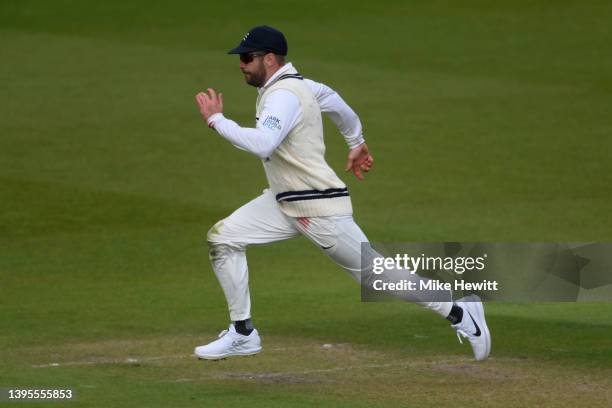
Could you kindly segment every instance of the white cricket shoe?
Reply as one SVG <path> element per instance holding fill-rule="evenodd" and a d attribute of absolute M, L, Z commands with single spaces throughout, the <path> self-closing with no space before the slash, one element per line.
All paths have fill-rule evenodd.
<path fill-rule="evenodd" d="M 463 344 L 461 337 L 467 338 L 471 344 L 474 354 L 476 360 L 479 361 L 487 359 L 491 350 L 491 338 L 484 314 L 484 308 L 480 298 L 475 295 L 471 295 L 457 300 L 455 304 L 463 309 L 463 317 L 460 323 L 450 326 L 456 330 L 459 341 Z"/>
<path fill-rule="evenodd" d="M 256 328 L 247 336 L 237 333 L 232 322 L 228 329 L 221 332 L 218 339 L 206 345 L 200 346 L 195 348 L 194 352 L 197 357 L 201 359 L 214 360 L 221 359 L 232 356 L 244 356 L 256 354 L 261 351 L 261 340 Z"/>

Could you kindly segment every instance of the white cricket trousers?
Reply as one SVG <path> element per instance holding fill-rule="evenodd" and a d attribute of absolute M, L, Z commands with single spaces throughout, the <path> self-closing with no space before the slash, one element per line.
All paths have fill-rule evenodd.
<path fill-rule="evenodd" d="M 246 255 L 246 250 L 249 245 L 275 242 L 303 235 L 313 242 L 328 256 L 351 275 L 355 280 L 371 287 L 371 279 L 382 279 L 386 281 L 413 280 L 417 282 L 425 279 L 415 274 L 411 275 L 401 271 L 387 271 L 382 275 L 374 275 L 369 271 L 363 274 L 366 281 L 362 281 L 361 260 L 361 243 L 368 242 L 367 238 L 351 216 L 337 216 L 302 218 L 293 218 L 282 213 L 271 190 L 264 190 L 263 194 L 238 209 L 228 217 L 218 222 L 208 231 L 207 238 L 212 266 L 223 290 L 229 307 L 230 319 L 234 321 L 244 320 L 251 317 L 251 307 L 248 280 L 249 276 Z M 405 300 L 417 303 L 446 317 L 452 308 L 452 296 L 450 292 L 441 296 L 439 292 L 417 291 L 403 291 L 391 294 Z M 367 259 L 380 256 L 369 245 L 363 247 L 372 252 L 364 255 Z"/>

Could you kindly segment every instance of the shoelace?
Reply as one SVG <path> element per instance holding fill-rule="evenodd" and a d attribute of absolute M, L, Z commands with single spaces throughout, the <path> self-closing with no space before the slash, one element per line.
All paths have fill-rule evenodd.
<path fill-rule="evenodd" d="M 227 334 L 229 331 L 227 329 L 223 329 L 225 330 L 222 330 L 218 336 L 218 338 L 220 338 Z"/>
<path fill-rule="evenodd" d="M 462 339 L 461 337 L 468 338 L 468 336 L 466 332 L 460 329 L 459 328 L 456 332 L 458 340 L 459 340 L 460 344 L 463 344 Z"/>

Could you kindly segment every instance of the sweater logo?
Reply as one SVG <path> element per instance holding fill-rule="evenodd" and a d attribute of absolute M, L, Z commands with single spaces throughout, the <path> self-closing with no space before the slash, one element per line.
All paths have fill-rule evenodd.
<path fill-rule="evenodd" d="M 264 127 L 268 128 L 272 130 L 281 130 L 282 127 L 280 123 L 280 119 L 274 116 L 268 116 L 264 121 L 262 125 Z"/>

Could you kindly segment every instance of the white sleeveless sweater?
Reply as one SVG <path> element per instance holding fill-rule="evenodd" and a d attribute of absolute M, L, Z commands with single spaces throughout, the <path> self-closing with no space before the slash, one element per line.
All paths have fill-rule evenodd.
<path fill-rule="evenodd" d="M 329 166 L 325 160 L 325 150 L 321 112 L 314 96 L 297 71 L 290 70 L 263 89 L 256 102 L 257 121 L 259 120 L 266 96 L 276 89 L 285 89 L 295 94 L 300 102 L 302 113 L 293 129 L 269 157 L 263 160 L 263 164 L 270 188 L 274 194 L 281 210 L 287 215 L 293 217 L 314 217 L 352 214 L 352 206 L 347 187 Z"/>

